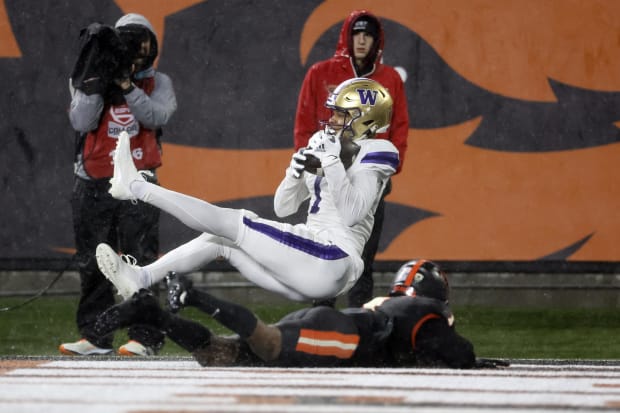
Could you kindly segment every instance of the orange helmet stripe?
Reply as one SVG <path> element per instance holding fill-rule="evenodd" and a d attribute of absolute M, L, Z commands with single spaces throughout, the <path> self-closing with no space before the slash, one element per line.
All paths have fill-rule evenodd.
<path fill-rule="evenodd" d="M 411 286 L 413 282 L 413 279 L 422 265 L 428 261 L 424 259 L 422 259 L 418 261 L 411 268 L 405 280 L 404 284 L 407 288 Z"/>

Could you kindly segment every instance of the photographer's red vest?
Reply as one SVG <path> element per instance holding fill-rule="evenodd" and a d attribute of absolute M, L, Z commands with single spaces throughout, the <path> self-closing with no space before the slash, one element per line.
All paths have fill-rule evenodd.
<path fill-rule="evenodd" d="M 91 177 L 95 179 L 108 178 L 113 175 L 113 153 L 116 147 L 117 138 L 122 131 L 127 131 L 130 137 L 131 154 L 138 170 L 153 169 L 161 166 L 161 153 L 157 138 L 157 131 L 146 128 L 137 121 L 126 103 L 118 105 L 106 105 L 103 110 L 98 128 L 88 133 L 85 139 L 82 152 L 82 158 L 85 171 Z M 133 82 L 149 96 L 154 88 L 154 78 L 150 77 Z"/>

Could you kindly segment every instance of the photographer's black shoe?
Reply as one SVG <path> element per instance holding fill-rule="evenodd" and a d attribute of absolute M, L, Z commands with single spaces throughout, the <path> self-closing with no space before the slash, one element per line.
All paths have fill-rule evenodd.
<path fill-rule="evenodd" d="M 123 302 L 113 306 L 98 316 L 97 320 L 94 327 L 95 331 L 98 336 L 104 336 L 120 328 L 128 327 L 135 324 L 149 324 L 157 327 L 162 318 L 162 310 L 157 299 L 151 290 L 145 289 L 141 289 L 129 299 Z"/>
<path fill-rule="evenodd" d="M 168 290 L 167 299 L 167 307 L 171 313 L 176 313 L 185 306 L 185 302 L 189 291 L 193 285 L 192 281 L 188 278 L 182 275 L 179 275 L 174 272 L 169 272 L 165 279 L 164 278 Z"/>

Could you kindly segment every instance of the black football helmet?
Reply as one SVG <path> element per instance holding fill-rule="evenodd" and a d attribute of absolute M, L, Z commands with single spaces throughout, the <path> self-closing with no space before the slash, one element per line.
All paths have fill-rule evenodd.
<path fill-rule="evenodd" d="M 392 296 L 401 296 L 403 295 L 428 297 L 447 302 L 449 293 L 449 286 L 447 276 L 443 270 L 435 263 L 428 260 L 420 259 L 418 260 L 412 260 L 404 264 L 397 272 L 394 278 L 389 295 Z"/>

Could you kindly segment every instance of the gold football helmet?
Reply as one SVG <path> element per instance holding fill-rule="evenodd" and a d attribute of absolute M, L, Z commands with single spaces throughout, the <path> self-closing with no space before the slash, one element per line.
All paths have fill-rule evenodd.
<path fill-rule="evenodd" d="M 379 82 L 366 78 L 354 78 L 343 82 L 329 95 L 325 105 L 329 109 L 346 113 L 342 134 L 354 140 L 374 137 L 375 134 L 386 132 L 390 125 L 392 113 L 393 101 L 389 93 Z"/>

